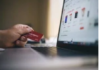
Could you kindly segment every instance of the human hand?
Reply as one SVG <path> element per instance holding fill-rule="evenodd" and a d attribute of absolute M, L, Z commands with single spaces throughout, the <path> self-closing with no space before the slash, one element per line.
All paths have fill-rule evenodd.
<path fill-rule="evenodd" d="M 26 25 L 20 24 L 18 24 L 14 26 L 9 29 L 0 31 L 0 45 L 1 43 L 0 47 L 4 48 L 7 47 L 19 46 L 24 47 L 25 43 L 26 45 L 27 40 L 28 39 L 23 36 L 23 35 L 32 31 L 33 29 L 30 27 Z"/>

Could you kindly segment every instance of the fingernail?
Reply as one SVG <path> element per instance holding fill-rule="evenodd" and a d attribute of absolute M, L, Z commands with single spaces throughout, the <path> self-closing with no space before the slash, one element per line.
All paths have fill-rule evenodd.
<path fill-rule="evenodd" d="M 22 37 L 22 41 L 23 40 L 26 38 Z"/>
<path fill-rule="evenodd" d="M 33 30 L 31 28 L 27 28 L 28 32 L 31 32 Z"/>

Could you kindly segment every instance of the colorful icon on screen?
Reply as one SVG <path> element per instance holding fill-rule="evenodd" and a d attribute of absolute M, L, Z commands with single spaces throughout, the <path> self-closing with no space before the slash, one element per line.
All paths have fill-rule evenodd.
<path fill-rule="evenodd" d="M 75 14 L 75 18 L 79 17 L 78 16 L 78 11 L 76 11 Z"/>
<path fill-rule="evenodd" d="M 85 8 L 82 8 L 82 17 L 84 17 L 85 13 Z"/>
<path fill-rule="evenodd" d="M 70 14 L 70 22 L 72 19 L 72 14 Z"/>
<path fill-rule="evenodd" d="M 85 27 L 80 27 L 80 30 L 83 30 L 84 28 Z"/>
<path fill-rule="evenodd" d="M 87 12 L 87 17 L 89 17 L 90 11 Z"/>
<path fill-rule="evenodd" d="M 67 23 L 68 17 L 67 15 L 65 18 L 65 23 Z"/>

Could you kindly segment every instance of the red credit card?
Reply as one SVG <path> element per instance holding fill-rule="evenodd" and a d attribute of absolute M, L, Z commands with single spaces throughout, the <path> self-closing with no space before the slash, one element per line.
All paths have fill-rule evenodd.
<path fill-rule="evenodd" d="M 23 36 L 25 36 L 25 37 L 35 41 L 38 42 L 40 41 L 43 35 L 43 34 L 33 31 L 29 33 Z"/>

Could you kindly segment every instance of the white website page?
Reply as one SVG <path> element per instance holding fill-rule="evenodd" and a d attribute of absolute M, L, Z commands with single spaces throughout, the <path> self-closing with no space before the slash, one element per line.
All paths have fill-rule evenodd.
<path fill-rule="evenodd" d="M 98 1 L 96 0 L 65 0 L 63 12 L 62 17 L 59 36 L 59 41 L 67 41 L 80 42 L 84 42 L 93 43 L 98 40 Z"/>

